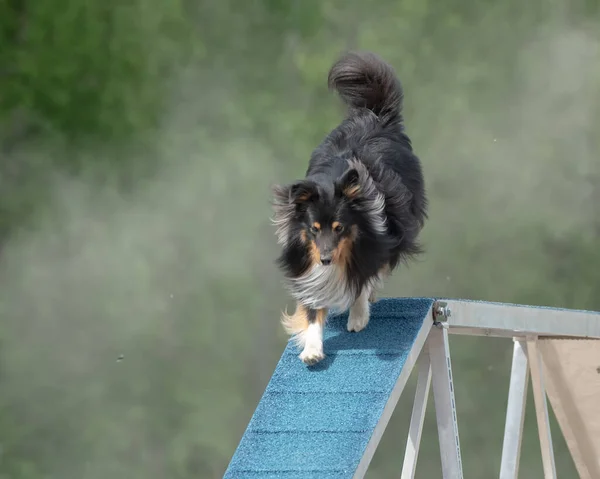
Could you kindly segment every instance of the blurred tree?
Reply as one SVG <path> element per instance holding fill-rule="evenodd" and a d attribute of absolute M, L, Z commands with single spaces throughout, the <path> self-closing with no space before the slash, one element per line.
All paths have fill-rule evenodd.
<path fill-rule="evenodd" d="M 326 88 L 326 74 L 333 60 L 346 48 L 373 49 L 394 64 L 404 84 L 406 126 L 424 166 L 433 207 L 423 235 L 428 253 L 409 269 L 398 273 L 385 290 L 391 295 L 447 296 L 598 309 L 600 255 L 598 131 L 600 124 L 600 2 L 549 0 L 493 2 L 362 1 L 354 0 L 178 2 L 62 0 L 58 3 L 0 0 L 0 383 L 0 479 L 220 478 L 279 357 L 285 339 L 276 318 L 287 299 L 273 263 L 276 245 L 268 219 L 268 186 L 303 175 L 311 150 L 341 118 L 344 108 Z M 457 337 L 452 344 L 466 476 L 489 477 L 498 473 L 511 342 Z M 368 472 L 373 479 L 397 475 L 410 409 L 400 407 Z M 435 423 L 427 419 L 419 478 L 439 476 Z M 536 434 L 527 435 L 521 467 L 523 477 L 542 477 Z M 559 477 L 575 475 L 563 442 L 557 441 Z"/>

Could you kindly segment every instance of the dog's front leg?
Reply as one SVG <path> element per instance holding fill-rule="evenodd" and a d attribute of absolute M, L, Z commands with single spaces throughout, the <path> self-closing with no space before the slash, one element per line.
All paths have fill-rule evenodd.
<path fill-rule="evenodd" d="M 312 365 L 317 363 L 326 357 L 323 352 L 323 329 L 327 311 L 326 309 L 314 309 L 306 308 L 307 328 L 304 334 L 304 348 L 300 355 L 300 359 L 307 365 Z"/>
<path fill-rule="evenodd" d="M 304 348 L 300 355 L 300 359 L 307 365 L 312 365 L 317 363 L 326 357 L 323 352 L 323 329 L 327 311 L 324 309 L 314 309 L 306 308 L 307 328 L 304 334 Z"/>
<path fill-rule="evenodd" d="M 282 323 L 286 331 L 293 336 L 295 343 L 302 348 L 300 359 L 305 363 L 309 365 L 315 364 L 323 359 L 325 356 L 323 352 L 323 329 L 327 313 L 327 309 L 314 309 L 308 308 L 297 302 L 296 310 L 292 316 L 285 313 L 282 316 Z"/>
<path fill-rule="evenodd" d="M 347 330 L 351 332 L 356 332 L 360 331 L 366 327 L 369 321 L 370 306 L 369 299 L 371 297 L 372 287 L 368 285 L 365 285 L 360 294 L 350 309 L 347 325 Z"/>

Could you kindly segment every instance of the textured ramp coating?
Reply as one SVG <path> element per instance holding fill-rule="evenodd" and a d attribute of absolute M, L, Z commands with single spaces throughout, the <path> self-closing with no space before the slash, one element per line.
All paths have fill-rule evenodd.
<path fill-rule="evenodd" d="M 327 357 L 315 366 L 307 367 L 298 359 L 299 349 L 289 342 L 223 478 L 274 479 L 340 479 L 353 477 L 394 386 L 405 364 L 409 353 L 425 321 L 431 321 L 428 314 L 434 300 L 421 298 L 383 299 L 372 305 L 370 322 L 366 329 L 358 333 L 346 332 L 347 313 L 328 317 L 324 335 L 324 350 Z"/>

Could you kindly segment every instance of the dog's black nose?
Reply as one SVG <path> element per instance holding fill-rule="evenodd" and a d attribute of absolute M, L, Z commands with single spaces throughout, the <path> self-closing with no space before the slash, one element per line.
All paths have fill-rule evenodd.
<path fill-rule="evenodd" d="M 329 257 L 321 257 L 321 263 L 324 265 L 329 265 L 331 262 L 331 258 Z"/>

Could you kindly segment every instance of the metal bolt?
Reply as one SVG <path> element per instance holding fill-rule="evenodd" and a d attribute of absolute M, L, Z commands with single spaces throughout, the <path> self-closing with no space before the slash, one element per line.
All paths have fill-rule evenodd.
<path fill-rule="evenodd" d="M 433 309 L 434 319 L 436 321 L 446 321 L 451 315 L 451 311 L 448 307 L 446 302 L 436 302 Z"/>

